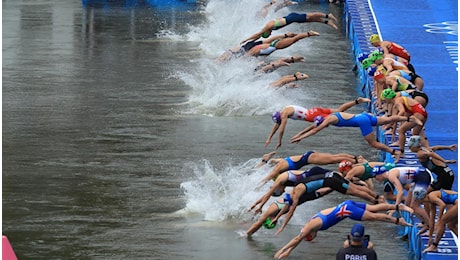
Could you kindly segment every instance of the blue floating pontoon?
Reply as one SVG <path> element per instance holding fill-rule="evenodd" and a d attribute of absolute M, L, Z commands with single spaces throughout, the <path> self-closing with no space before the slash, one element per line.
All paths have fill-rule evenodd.
<path fill-rule="evenodd" d="M 363 52 L 368 53 L 373 49 L 369 42 L 369 37 L 373 34 L 379 34 L 382 39 L 396 42 L 406 48 L 411 54 L 411 62 L 425 83 L 424 91 L 429 96 L 430 100 L 427 110 L 429 114 L 425 132 L 432 145 L 449 145 L 458 143 L 458 23 L 458 0 L 442 0 L 438 1 L 428 0 L 408 0 L 404 1 L 396 0 L 346 0 L 344 16 L 346 27 L 346 32 L 351 43 L 357 66 L 356 72 L 362 87 L 363 94 L 372 99 L 373 81 L 362 68 L 357 59 L 358 54 Z M 410 252 L 416 259 L 433 260 L 458 259 L 458 250 L 457 237 L 448 228 L 438 246 L 438 252 L 422 253 L 428 242 L 428 237 L 417 235 L 418 231 L 416 224 L 420 222 L 417 218 L 406 216 L 406 221 L 413 223 L 415 227 L 403 228 L 403 235 L 408 235 Z M 405 148 L 405 157 L 398 162 L 398 166 L 421 166 L 415 154 Z M 377 129 L 377 134 L 379 141 L 388 145 L 392 136 L 385 135 L 381 129 Z M 452 189 L 457 191 L 458 169 L 457 163 L 449 166 L 454 172 L 456 180 Z M 448 152 L 445 156 L 440 152 L 441 156 L 451 159 L 458 158 L 457 152 Z M 393 161 L 391 155 L 387 153 L 382 153 L 381 161 Z M 411 137 L 409 132 L 406 137 Z"/>
<path fill-rule="evenodd" d="M 114 6 L 121 7 L 135 7 L 150 6 L 154 7 L 163 8 L 179 7 L 191 4 L 196 4 L 196 0 L 82 0 L 83 6 L 96 7 L 110 7 Z"/>

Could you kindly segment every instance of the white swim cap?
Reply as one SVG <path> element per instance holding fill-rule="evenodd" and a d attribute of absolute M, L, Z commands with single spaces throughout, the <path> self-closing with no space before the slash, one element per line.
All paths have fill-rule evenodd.
<path fill-rule="evenodd" d="M 414 196 L 415 200 L 419 200 L 423 199 L 426 195 L 427 194 L 427 190 L 425 188 L 421 187 L 415 187 L 413 191 L 413 198 Z"/>
<path fill-rule="evenodd" d="M 417 135 L 414 135 L 410 137 L 407 144 L 409 148 L 416 147 L 420 147 L 421 145 L 421 137 Z"/>

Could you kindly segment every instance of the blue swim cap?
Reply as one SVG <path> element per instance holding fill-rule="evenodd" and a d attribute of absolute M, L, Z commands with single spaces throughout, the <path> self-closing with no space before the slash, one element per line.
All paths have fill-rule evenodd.
<path fill-rule="evenodd" d="M 415 187 L 412 193 L 412 194 L 415 199 L 416 200 L 420 200 L 424 198 L 427 194 L 427 190 L 425 188 L 421 187 Z"/>
<path fill-rule="evenodd" d="M 365 70 L 369 73 L 367 74 L 372 77 L 372 75 L 373 77 L 376 71 L 377 71 L 377 67 L 373 67 L 371 66 L 367 69 Z"/>
<path fill-rule="evenodd" d="M 357 58 L 360 63 L 369 56 L 367 55 L 369 54 L 363 53 L 359 53 L 361 54 L 358 54 Z"/>
<path fill-rule="evenodd" d="M 285 193 L 283 200 L 284 200 L 284 204 L 291 205 L 293 204 L 293 201 L 289 193 Z"/>
<path fill-rule="evenodd" d="M 318 126 L 322 123 L 323 123 L 325 118 L 322 116 L 317 116 L 314 118 L 314 122 L 316 126 Z"/>
<path fill-rule="evenodd" d="M 272 119 L 275 123 L 280 124 L 281 122 L 281 116 L 279 111 L 277 111 L 272 114 Z"/>

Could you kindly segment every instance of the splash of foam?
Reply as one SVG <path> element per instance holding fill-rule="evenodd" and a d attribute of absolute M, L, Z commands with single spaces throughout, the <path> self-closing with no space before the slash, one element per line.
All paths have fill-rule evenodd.
<path fill-rule="evenodd" d="M 190 28 L 190 32 L 184 36 L 187 40 L 199 42 L 199 47 L 206 57 L 191 61 L 195 65 L 193 69 L 185 71 L 180 70 L 173 75 L 192 87 L 187 104 L 189 108 L 182 113 L 198 114 L 216 116 L 243 116 L 260 115 L 270 113 L 294 101 L 301 97 L 300 90 L 292 89 L 288 90 L 269 87 L 270 83 L 279 79 L 282 75 L 277 72 L 262 75 L 254 72 L 255 67 L 260 60 L 254 58 L 233 60 L 223 64 L 219 64 L 215 61 L 220 55 L 230 48 L 237 46 L 241 41 L 262 28 L 268 19 L 255 19 L 256 10 L 260 10 L 266 2 L 260 0 L 246 2 L 236 1 L 210 0 L 205 8 L 206 18 L 206 23 Z M 169 38 L 175 38 L 176 36 L 165 33 Z"/>
<path fill-rule="evenodd" d="M 265 191 L 256 191 L 254 188 L 267 173 L 268 169 L 264 167 L 256 170 L 254 168 L 258 160 L 252 159 L 241 165 L 235 166 L 230 165 L 222 169 L 217 169 L 211 165 L 210 161 L 204 160 L 200 162 L 190 164 L 190 171 L 193 175 L 192 180 L 181 183 L 181 188 L 184 193 L 186 201 L 186 207 L 185 211 L 199 213 L 204 216 L 204 220 L 211 221 L 220 221 L 232 219 L 247 219 L 251 217 L 247 210 L 252 203 L 262 196 Z"/>

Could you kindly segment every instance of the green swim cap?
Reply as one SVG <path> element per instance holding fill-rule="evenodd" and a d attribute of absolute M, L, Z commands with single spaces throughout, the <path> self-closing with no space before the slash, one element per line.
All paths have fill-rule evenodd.
<path fill-rule="evenodd" d="M 274 222 L 272 222 L 270 218 L 267 218 L 263 224 L 263 228 L 264 227 L 268 229 L 273 229 L 276 225 L 276 221 Z"/>
<path fill-rule="evenodd" d="M 270 35 L 270 33 L 266 31 L 267 32 L 263 32 L 261 36 L 264 38 L 268 38 Z"/>
<path fill-rule="evenodd" d="M 396 96 L 396 92 L 389 88 L 385 89 L 384 89 L 381 94 L 381 98 L 384 99 L 392 99 Z"/>
<path fill-rule="evenodd" d="M 377 60 L 379 60 L 383 58 L 383 53 L 382 53 L 378 50 L 374 51 L 368 56 L 370 56 L 369 59 L 373 61 L 373 62 Z"/>
<path fill-rule="evenodd" d="M 369 59 L 371 58 L 367 58 L 365 59 L 361 62 L 363 69 L 367 69 L 368 68 L 373 64 L 373 60 Z"/>

